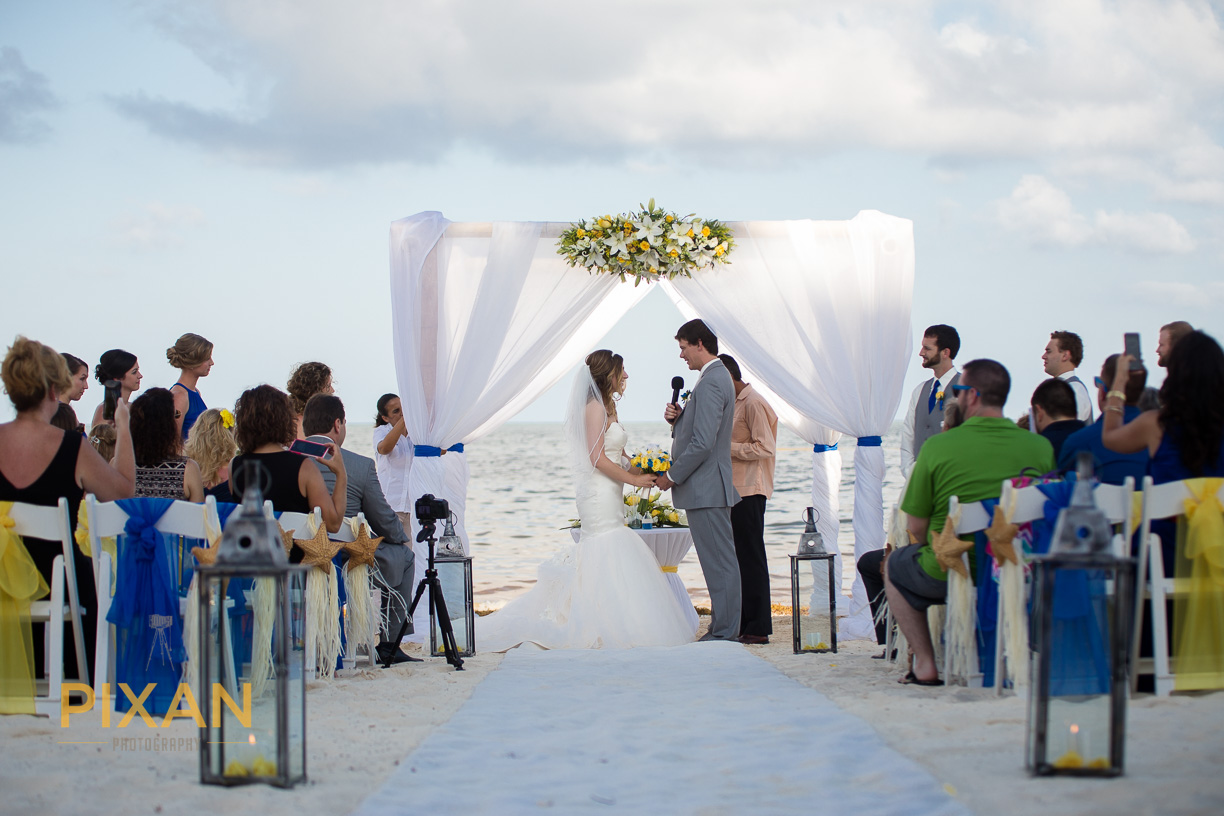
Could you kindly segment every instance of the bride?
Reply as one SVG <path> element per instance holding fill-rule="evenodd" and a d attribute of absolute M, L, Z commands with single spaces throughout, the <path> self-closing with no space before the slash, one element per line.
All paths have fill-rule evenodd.
<path fill-rule="evenodd" d="M 645 488 L 654 485 L 654 475 L 631 472 L 624 467 L 627 433 L 617 420 L 616 401 L 628 382 L 621 356 L 606 349 L 590 353 L 577 375 L 568 406 L 565 428 L 571 455 L 582 538 L 540 566 L 536 586 L 495 613 L 479 619 L 476 642 L 481 650 L 504 651 L 527 642 L 549 649 L 610 648 L 675 645 L 692 641 L 694 633 L 650 550 L 637 535 L 624 526 L 623 485 Z"/>

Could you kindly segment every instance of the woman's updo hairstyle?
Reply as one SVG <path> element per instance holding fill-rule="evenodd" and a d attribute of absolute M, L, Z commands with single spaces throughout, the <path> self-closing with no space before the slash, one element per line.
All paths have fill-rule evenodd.
<path fill-rule="evenodd" d="M 112 349 L 103 353 L 98 364 L 95 368 L 95 377 L 98 382 L 104 384 L 109 380 L 122 380 L 131 369 L 137 364 L 138 358 L 133 354 L 121 349 Z"/>
<path fill-rule="evenodd" d="M 181 370 L 191 369 L 204 363 L 210 358 L 214 347 L 213 343 L 198 334 L 186 333 L 179 337 L 175 344 L 166 350 L 166 356 L 170 365 Z"/>
<path fill-rule="evenodd" d="M 623 357 L 607 349 L 601 349 L 593 352 L 588 355 L 585 362 L 589 369 L 593 380 L 602 397 L 606 411 L 610 414 L 615 413 L 615 401 L 613 395 L 619 384 L 621 375 L 623 371 Z"/>
<path fill-rule="evenodd" d="M 71 354 L 61 351 L 61 355 L 64 359 L 68 368 L 71 377 L 75 378 L 79 371 L 88 367 L 85 361 Z"/>
<path fill-rule="evenodd" d="M 61 355 L 46 345 L 18 335 L 5 356 L 0 372 L 6 393 L 19 413 L 36 407 L 46 400 L 53 389 L 57 397 L 71 388 L 72 380 L 66 362 Z"/>
<path fill-rule="evenodd" d="M 327 384 L 331 377 L 331 371 L 328 366 L 320 362 L 307 362 L 299 365 L 292 373 L 287 384 L 287 389 L 294 413 L 299 416 L 304 412 L 306 404 L 312 396 L 321 392 Z"/>

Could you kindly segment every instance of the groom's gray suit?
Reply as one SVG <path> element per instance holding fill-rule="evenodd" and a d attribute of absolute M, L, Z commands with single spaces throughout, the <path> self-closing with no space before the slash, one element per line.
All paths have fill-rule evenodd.
<path fill-rule="evenodd" d="M 672 466 L 666 475 L 675 483 L 672 489 L 674 506 L 686 510 L 693 539 L 711 598 L 712 618 L 709 635 L 710 639 L 731 640 L 738 637 L 741 615 L 741 582 L 730 517 L 730 508 L 741 499 L 733 486 L 730 447 L 734 415 L 735 393 L 731 377 L 723 363 L 715 358 L 701 374 L 685 407 L 673 425 Z"/>

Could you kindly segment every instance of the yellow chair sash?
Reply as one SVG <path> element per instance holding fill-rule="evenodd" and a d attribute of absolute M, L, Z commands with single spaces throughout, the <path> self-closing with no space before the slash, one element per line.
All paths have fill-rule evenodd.
<path fill-rule="evenodd" d="M 1178 525 L 1178 543 L 1175 573 L 1173 651 L 1175 690 L 1224 689 L 1224 511 L 1218 497 L 1224 478 L 1204 478 L 1186 482 L 1193 496 L 1185 501 L 1185 521 Z"/>
<path fill-rule="evenodd" d="M 30 614 L 30 603 L 49 594 L 48 585 L 34 563 L 20 536 L 14 533 L 15 521 L 9 516 L 13 502 L 0 502 L 0 714 L 34 714 L 34 663 Z"/>

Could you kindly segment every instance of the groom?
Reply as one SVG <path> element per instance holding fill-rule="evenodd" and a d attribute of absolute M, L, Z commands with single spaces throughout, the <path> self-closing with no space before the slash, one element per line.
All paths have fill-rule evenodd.
<path fill-rule="evenodd" d="M 664 418 L 673 425 L 672 467 L 658 478 L 656 486 L 663 490 L 673 488 L 674 507 L 685 509 L 693 539 L 711 598 L 712 615 L 709 633 L 701 640 L 734 640 L 738 638 L 741 615 L 741 584 L 729 510 L 740 498 L 733 486 L 730 447 L 734 414 L 735 392 L 730 374 L 718 357 L 717 337 L 697 318 L 682 325 L 674 338 L 679 342 L 680 354 L 690 369 L 701 372 L 684 409 L 672 403 L 666 406 Z"/>

